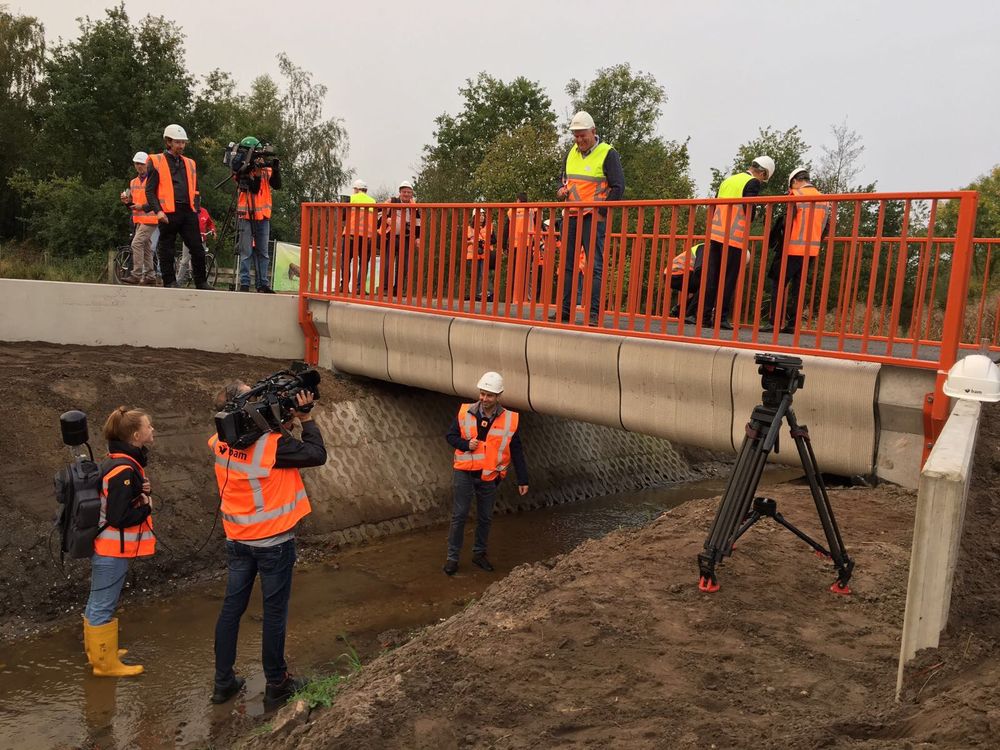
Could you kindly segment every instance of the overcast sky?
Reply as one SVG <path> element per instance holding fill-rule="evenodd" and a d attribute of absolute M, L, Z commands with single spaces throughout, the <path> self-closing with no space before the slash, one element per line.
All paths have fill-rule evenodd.
<path fill-rule="evenodd" d="M 732 2 L 550 2 L 514 0 L 492 3 L 427 0 L 416 2 L 294 0 L 290 2 L 173 0 L 169 3 L 129 0 L 125 6 L 133 21 L 149 13 L 166 15 L 184 29 L 189 70 L 199 76 L 217 67 L 233 72 L 243 89 L 258 74 L 278 75 L 275 57 L 282 50 L 329 88 L 326 114 L 343 118 L 352 144 L 346 162 L 373 187 L 394 185 L 417 172 L 422 146 L 431 140 L 437 114 L 459 110 L 458 86 L 481 70 L 507 81 L 521 74 L 545 87 L 565 125 L 570 117 L 564 86 L 571 77 L 589 82 L 597 69 L 624 62 L 655 76 L 669 95 L 658 129 L 668 139 L 690 138 L 693 176 L 701 192 L 707 190 L 711 166 L 728 166 L 739 144 L 753 137 L 761 126 L 800 126 L 817 162 L 822 144 L 831 144 L 830 126 L 844 120 L 864 138 L 862 181 L 876 180 L 884 191 L 946 190 L 961 187 L 1000 162 L 1000 2 L 985 0 L 879 2 L 875 0 Z M 49 45 L 78 35 L 78 16 L 101 17 L 110 0 L 6 0 L 12 10 L 41 18 Z"/>

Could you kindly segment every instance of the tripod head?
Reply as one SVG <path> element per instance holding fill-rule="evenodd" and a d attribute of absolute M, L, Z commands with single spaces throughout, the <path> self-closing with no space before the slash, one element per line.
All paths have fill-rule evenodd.
<path fill-rule="evenodd" d="M 804 386 L 803 362 L 800 358 L 792 356 L 764 353 L 757 353 L 754 360 L 759 366 L 757 371 L 761 376 L 761 383 L 764 390 L 762 394 L 762 402 L 766 407 L 777 408 L 785 398 Z"/>

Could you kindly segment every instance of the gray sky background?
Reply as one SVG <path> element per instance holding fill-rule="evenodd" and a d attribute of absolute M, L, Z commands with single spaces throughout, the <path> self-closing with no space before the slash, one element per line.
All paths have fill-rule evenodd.
<path fill-rule="evenodd" d="M 199 76 L 217 67 L 232 72 L 243 90 L 257 74 L 279 77 L 275 57 L 282 50 L 329 88 L 325 115 L 343 118 L 352 142 L 346 162 L 373 187 L 392 186 L 415 173 L 423 145 L 431 141 L 436 115 L 459 110 L 458 86 L 482 70 L 507 81 L 519 75 L 541 82 L 566 124 L 570 115 L 564 86 L 571 77 L 589 82 L 597 69 L 623 62 L 655 76 L 669 95 L 658 130 L 670 139 L 690 138 L 693 176 L 701 192 L 707 191 L 711 166 L 726 167 L 740 145 L 764 126 L 800 126 L 816 163 L 822 144 L 833 144 L 829 126 L 844 120 L 864 137 L 862 182 L 877 180 L 882 191 L 946 190 L 962 187 L 1000 162 L 1000 101 L 995 84 L 1000 73 L 1000 4 L 993 0 L 879 2 L 875 0 L 732 2 L 524 2 L 487 3 L 428 0 L 421 2 L 239 2 L 127 0 L 126 8 L 133 21 L 149 13 L 169 17 L 184 29 L 189 70 Z M 78 35 L 78 16 L 101 17 L 110 0 L 6 0 L 12 10 L 37 16 L 45 25 L 47 44 Z M 241 33 L 248 43 L 240 52 L 235 39 Z"/>

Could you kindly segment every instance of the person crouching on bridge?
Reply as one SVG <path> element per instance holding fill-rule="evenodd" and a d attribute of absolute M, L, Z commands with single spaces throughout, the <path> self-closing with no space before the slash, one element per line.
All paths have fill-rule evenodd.
<path fill-rule="evenodd" d="M 246 682 L 234 672 L 240 621 L 259 573 L 263 603 L 262 622 L 262 661 L 266 679 L 265 707 L 277 707 L 305 684 L 288 673 L 284 650 L 293 568 L 296 560 L 295 525 L 312 510 L 298 469 L 323 465 L 328 460 L 324 441 L 308 410 L 299 410 L 313 403 L 313 394 L 301 391 L 295 397 L 298 408 L 290 412 L 302 425 L 301 441 L 287 432 L 293 420 L 289 419 L 279 432 L 266 432 L 249 449 L 233 449 L 213 434 L 208 443 L 215 457 L 215 473 L 221 496 L 221 515 L 227 540 L 228 576 L 225 596 L 215 630 L 215 678 L 211 703 L 222 704 L 237 694 Z M 217 409 L 251 389 L 243 382 L 233 382 L 216 396 Z"/>
<path fill-rule="evenodd" d="M 452 520 L 448 540 L 447 559 L 442 571 L 451 576 L 457 572 L 465 525 L 474 496 L 477 503 L 477 522 L 473 547 L 472 563 L 490 573 L 495 569 L 487 558 L 487 545 L 497 490 L 512 461 L 517 478 L 519 495 L 529 492 L 527 468 L 518 430 L 519 414 L 500 406 L 500 397 L 504 389 L 502 376 L 496 372 L 486 372 L 478 382 L 480 400 L 476 403 L 462 405 L 446 436 L 448 443 L 455 449 L 453 483 L 454 495 Z"/>
<path fill-rule="evenodd" d="M 151 485 L 145 474 L 149 446 L 154 442 L 154 429 L 146 412 L 121 406 L 111 413 L 104 426 L 104 435 L 108 443 L 109 455 L 101 464 L 102 483 L 99 525 L 92 558 L 91 589 L 84 616 L 84 633 L 85 653 L 96 677 L 127 677 L 143 673 L 143 666 L 124 664 L 119 659 L 126 651 L 118 649 L 118 620 L 113 616 L 128 572 L 130 559 L 152 555 L 155 551 L 155 537 L 152 530 L 152 510 Z"/>

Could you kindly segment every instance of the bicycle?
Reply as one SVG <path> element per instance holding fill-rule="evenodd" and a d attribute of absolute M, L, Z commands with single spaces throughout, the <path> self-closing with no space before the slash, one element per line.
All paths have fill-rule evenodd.
<path fill-rule="evenodd" d="M 114 261 L 114 275 L 116 284 L 124 284 L 123 279 L 132 275 L 132 254 L 131 245 L 122 245 L 118 247 Z M 214 253 L 206 248 L 205 259 L 206 278 L 209 284 L 214 286 L 218 277 L 218 269 Z M 159 259 L 158 253 L 154 251 L 153 256 L 156 275 L 160 277 Z M 177 255 L 175 259 L 175 278 L 179 277 L 181 256 Z M 184 286 L 192 286 L 193 278 L 190 274 Z"/>

